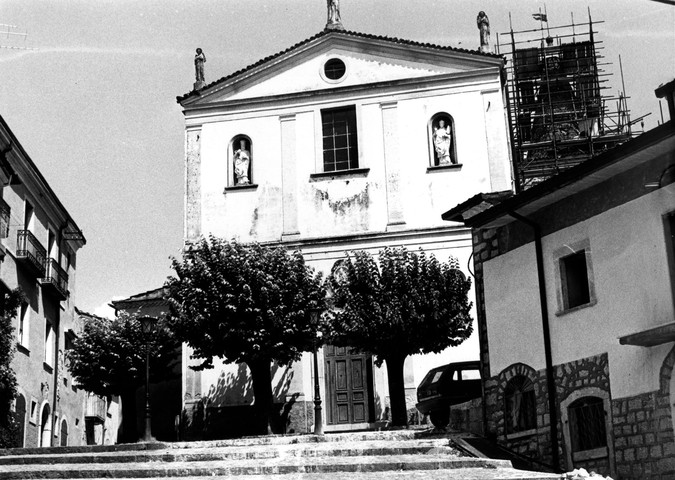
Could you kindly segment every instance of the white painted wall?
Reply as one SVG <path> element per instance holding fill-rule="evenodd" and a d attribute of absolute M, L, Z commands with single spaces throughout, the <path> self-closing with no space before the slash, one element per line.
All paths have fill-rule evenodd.
<path fill-rule="evenodd" d="M 442 221 L 441 213 L 477 193 L 512 188 L 507 126 L 498 69 L 491 63 L 476 63 L 465 54 L 454 58 L 439 54 L 435 65 L 430 52 L 422 60 L 398 45 L 396 58 L 342 48 L 324 49 L 287 65 L 276 66 L 213 94 L 206 92 L 204 102 L 209 108 L 186 111 L 186 126 L 200 130 L 199 209 L 186 209 L 186 215 L 199 211 L 199 218 L 186 218 L 186 225 L 201 224 L 201 234 L 256 242 L 297 241 L 311 267 L 328 275 L 335 261 L 344 257 L 344 252 L 364 248 L 374 254 L 386 246 L 405 245 L 413 251 L 421 246 L 444 262 L 451 255 L 458 258 L 467 276 L 471 249 L 470 232 Z M 368 174 L 314 178 L 310 176 L 323 170 L 321 119 L 321 109 L 355 105 L 358 125 L 359 168 L 369 168 Z M 453 116 L 457 159 L 462 168 L 427 172 L 432 160 L 428 127 L 431 117 L 442 111 Z M 416 387 L 430 368 L 449 362 L 479 358 L 477 333 L 462 345 L 436 355 L 416 356 L 408 360 L 409 388 Z M 228 147 L 234 136 L 244 134 L 252 140 L 252 180 L 257 189 L 224 189 L 232 184 L 232 167 Z M 347 63 L 347 75 L 341 82 L 329 83 L 320 74 L 324 62 L 335 55 Z M 235 373 L 236 366 L 222 365 L 201 375 L 203 393 Z M 295 377 L 308 400 L 313 397 L 312 371 L 308 367 L 312 356 L 305 355 Z M 387 395 L 386 369 L 375 369 L 375 394 L 382 406 Z M 355 89 L 341 94 L 322 92 L 336 87 L 355 86 L 378 81 L 386 83 L 370 89 Z M 298 235 L 284 238 L 284 222 L 295 215 Z M 394 234 L 388 224 L 395 208 L 405 223 L 397 225 Z M 265 96 L 312 91 L 315 95 L 278 99 Z M 419 83 L 396 84 L 397 80 L 419 78 Z M 385 125 L 393 125 L 393 134 L 386 135 Z M 390 149 L 392 137 L 397 147 Z"/>
<path fill-rule="evenodd" d="M 547 295 L 554 364 L 561 364 L 608 351 L 612 396 L 618 398 L 659 389 L 659 371 L 666 354 L 673 347 L 669 344 L 651 348 L 620 345 L 617 338 L 671 322 L 674 318 L 673 295 L 667 259 L 667 248 L 662 215 L 675 210 L 675 183 L 543 238 Z M 491 371 L 493 376 L 514 362 L 521 361 L 537 369 L 545 368 L 534 245 L 528 244 L 491 260 L 484 265 Z M 557 315 L 559 285 L 555 268 L 555 251 L 584 240 L 589 240 L 597 305 Z"/>

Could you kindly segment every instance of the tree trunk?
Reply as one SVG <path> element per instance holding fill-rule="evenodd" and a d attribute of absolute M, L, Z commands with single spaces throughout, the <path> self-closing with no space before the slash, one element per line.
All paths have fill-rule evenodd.
<path fill-rule="evenodd" d="M 405 395 L 404 374 L 404 364 L 406 356 L 390 356 L 385 358 L 387 370 L 392 422 L 391 425 L 397 427 L 402 427 L 407 426 L 407 412 Z"/>
<path fill-rule="evenodd" d="M 267 434 L 271 433 L 270 422 L 273 398 L 271 382 L 271 361 L 262 360 L 248 363 L 249 369 L 251 370 L 253 389 L 255 399 L 254 404 L 256 433 L 261 434 Z"/>
<path fill-rule="evenodd" d="M 136 388 L 123 391 L 120 396 L 122 404 L 122 422 L 120 440 L 121 443 L 133 443 L 138 441 L 139 437 L 137 429 L 137 417 L 136 394 Z"/>

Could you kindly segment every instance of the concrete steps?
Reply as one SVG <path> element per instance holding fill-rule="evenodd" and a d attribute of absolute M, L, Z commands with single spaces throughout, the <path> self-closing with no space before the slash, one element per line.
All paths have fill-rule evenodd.
<path fill-rule="evenodd" d="M 511 480 L 522 479 L 542 480 L 561 478 L 556 475 L 514 470 L 509 461 L 464 456 L 450 445 L 448 438 L 425 438 L 423 433 L 412 431 L 397 432 L 371 432 L 352 434 L 331 434 L 319 437 L 310 435 L 298 436 L 273 436 L 209 442 L 175 443 L 156 443 L 85 447 L 60 447 L 40 449 L 13 449 L 0 451 L 0 479 L 81 479 L 118 478 L 131 479 L 154 478 L 178 478 L 190 480 L 211 479 L 241 479 L 251 475 L 252 480 L 313 480 L 321 478 L 367 480 L 427 479 L 431 480 L 450 479 L 482 480 L 495 479 Z"/>

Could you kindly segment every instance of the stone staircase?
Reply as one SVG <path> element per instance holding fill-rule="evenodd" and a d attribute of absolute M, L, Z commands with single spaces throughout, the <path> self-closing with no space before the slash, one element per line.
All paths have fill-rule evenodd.
<path fill-rule="evenodd" d="M 224 479 L 253 480 L 316 480 L 321 479 L 344 480 L 436 480 L 447 479 L 480 480 L 498 479 L 505 480 L 527 479 L 531 480 L 560 479 L 559 475 L 513 469 L 509 461 L 470 457 L 452 447 L 449 438 L 418 431 L 400 431 L 396 432 L 372 432 L 341 434 L 260 437 L 206 442 L 125 444 L 112 446 L 67 447 L 0 450 L 0 479 L 92 479 L 115 478 L 131 479 L 152 478 L 179 478 L 186 480 Z"/>

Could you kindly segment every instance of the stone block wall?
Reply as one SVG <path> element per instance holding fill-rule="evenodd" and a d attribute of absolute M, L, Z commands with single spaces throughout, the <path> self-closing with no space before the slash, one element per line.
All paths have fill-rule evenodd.
<path fill-rule="evenodd" d="M 673 430 L 670 384 L 673 367 L 675 363 L 675 347 L 663 362 L 660 374 L 660 390 L 626 398 L 613 399 L 612 404 L 614 445 L 618 477 L 622 479 L 656 479 L 663 480 L 675 478 L 675 441 Z"/>
<path fill-rule="evenodd" d="M 515 363 L 484 382 L 487 428 L 487 434 L 509 449 L 545 464 L 552 464 L 552 443 L 550 435 L 550 417 L 548 407 L 548 394 L 545 370 L 535 370 L 523 363 Z M 594 388 L 609 394 L 609 376 L 607 354 L 602 354 L 553 367 L 556 386 L 556 402 L 560 412 L 560 403 L 582 388 Z M 536 401 L 536 428 L 524 432 L 506 433 L 505 418 L 505 391 L 508 381 L 518 375 L 526 376 L 533 382 Z M 558 424 L 558 451 L 562 469 L 572 470 L 566 463 L 566 449 L 563 431 L 564 425 L 561 417 Z M 599 473 L 609 476 L 610 468 L 608 462 L 576 462 L 575 467 L 591 467 Z"/>

